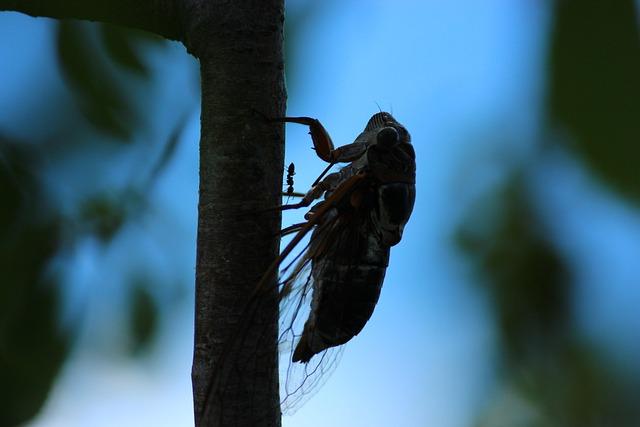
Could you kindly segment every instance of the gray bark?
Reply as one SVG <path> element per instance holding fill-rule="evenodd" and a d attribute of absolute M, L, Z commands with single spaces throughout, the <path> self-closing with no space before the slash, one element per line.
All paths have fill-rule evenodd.
<path fill-rule="evenodd" d="M 200 150 L 200 189 L 196 286 L 196 342 L 193 370 L 194 397 L 197 425 L 279 426 L 278 386 L 276 342 L 277 328 L 277 302 L 274 287 L 265 302 L 259 305 L 249 326 L 252 331 L 240 345 L 224 346 L 234 332 L 246 305 L 258 281 L 278 252 L 278 245 L 279 215 L 246 215 L 250 211 L 277 205 L 280 199 L 283 165 L 283 134 L 281 126 L 268 125 L 254 109 L 271 117 L 284 116 L 284 93 L 282 45 L 283 0 L 254 0 L 218 6 L 216 25 L 207 25 L 190 46 L 201 59 L 202 93 L 202 132 Z M 225 364 L 212 365 L 212 361 L 219 361 L 224 347 Z M 213 366 L 217 381 L 209 387 Z"/>
<path fill-rule="evenodd" d="M 275 117 L 284 116 L 286 94 L 284 86 L 283 45 L 284 0 L 207 1 L 203 0 L 153 0 L 129 2 L 122 0 L 0 0 L 0 10 L 12 10 L 35 16 L 101 21 L 146 30 L 184 43 L 188 51 L 201 61 L 202 105 L 200 151 L 200 187 L 196 271 L 195 347 L 192 374 L 196 426 L 280 426 L 276 337 L 277 333 L 277 300 L 274 287 L 253 304 L 248 321 L 247 303 L 261 276 L 278 252 L 279 214 L 250 214 L 255 211 L 279 204 L 282 185 L 284 135 L 282 125 L 265 123 L 260 114 Z M 237 333 L 239 323 L 250 328 L 243 340 L 229 341 Z"/>

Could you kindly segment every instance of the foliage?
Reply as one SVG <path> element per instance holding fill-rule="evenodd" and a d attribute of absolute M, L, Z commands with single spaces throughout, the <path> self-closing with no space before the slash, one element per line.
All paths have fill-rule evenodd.
<path fill-rule="evenodd" d="M 640 198 L 640 176 L 637 172 L 640 155 L 640 123 L 638 119 L 640 92 L 640 41 L 635 4 L 632 0 L 601 2 L 596 0 L 557 2 L 555 22 L 550 55 L 550 82 L 549 105 L 551 124 L 571 132 L 567 142 L 595 173 L 623 195 L 637 202 Z"/>
<path fill-rule="evenodd" d="M 542 167 L 539 155 L 559 143 L 569 148 L 592 172 L 621 196 L 637 202 L 640 190 L 637 161 L 640 156 L 640 123 L 637 118 L 640 89 L 640 39 L 633 1 L 605 2 L 588 0 L 556 2 L 554 29 L 552 33 L 549 67 L 548 124 L 556 134 L 564 132 L 564 138 L 550 138 L 521 170 L 516 170 L 500 189 L 479 201 L 458 231 L 456 238 L 459 245 L 470 257 L 493 306 L 501 349 L 499 376 L 495 390 L 478 422 L 479 426 L 581 427 L 610 425 L 631 427 L 637 425 L 640 415 L 635 397 L 640 393 L 640 379 L 626 367 L 615 364 L 610 352 L 588 341 L 577 327 L 572 308 L 576 298 L 575 279 L 571 274 L 572 269 L 541 220 L 536 200 L 530 193 L 532 171 Z M 483 209 L 498 213 L 487 220 L 478 214 Z"/>
<path fill-rule="evenodd" d="M 633 399 L 640 391 L 640 381 L 624 377 L 624 372 L 614 365 L 610 356 L 584 340 L 576 329 L 570 302 L 575 294 L 568 264 L 548 238 L 548 233 L 541 224 L 522 176 L 518 174 L 511 178 L 503 189 L 489 197 L 480 200 L 477 207 L 473 209 L 474 217 L 468 220 L 457 236 L 460 247 L 473 257 L 476 269 L 493 305 L 502 353 L 497 391 L 479 420 L 479 426 L 576 427 L 611 425 L 632 427 L 640 418 L 640 411 Z M 488 224 L 475 220 L 482 208 L 497 213 Z"/>
<path fill-rule="evenodd" d="M 0 426 L 19 425 L 35 415 L 44 403 L 74 341 L 73 330 L 62 328 L 59 314 L 64 285 L 54 264 L 77 243 L 88 236 L 93 236 L 105 245 L 118 235 L 126 224 L 146 208 L 146 194 L 174 151 L 185 122 L 184 117 L 165 139 L 165 146 L 159 162 L 141 184 L 118 189 L 105 189 L 98 178 L 87 178 L 88 191 L 72 208 L 49 196 L 43 165 L 57 172 L 74 161 L 81 140 L 83 152 L 94 158 L 108 146 L 118 147 L 124 152 L 136 144 L 135 133 L 146 124 L 145 117 L 148 113 L 138 98 L 144 95 L 154 71 L 144 58 L 145 47 L 163 44 L 156 36 L 103 24 L 91 24 L 74 21 L 59 21 L 53 29 L 59 66 L 82 116 L 75 113 L 74 105 L 55 98 L 41 100 L 51 105 L 41 111 L 54 111 L 58 120 L 53 125 L 51 140 L 15 140 L 10 137 L 0 137 L 0 271 L 3 277 L 0 299 L 0 374 L 2 411 L 0 417 Z M 152 342 L 158 323 L 158 307 L 144 282 L 136 279 L 131 287 L 131 302 L 128 314 L 132 355 L 139 354 Z M 30 119 L 32 123 L 52 123 L 34 113 Z"/>
<path fill-rule="evenodd" d="M 1 144 L 0 193 L 4 199 L 0 209 L 0 268 L 3 284 L 0 290 L 0 358 L 0 400 L 4 404 L 0 416 L 0 425 L 11 426 L 24 421 L 34 414 L 44 402 L 48 391 L 69 350 L 70 338 L 61 331 L 57 324 L 58 282 L 47 271 L 48 264 L 60 245 L 58 220 L 53 215 L 42 215 L 46 210 L 32 170 L 34 165 L 32 154 L 21 145 L 3 138 Z"/>

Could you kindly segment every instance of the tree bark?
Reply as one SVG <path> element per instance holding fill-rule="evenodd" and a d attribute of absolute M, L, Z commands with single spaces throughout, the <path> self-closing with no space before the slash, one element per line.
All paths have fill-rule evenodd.
<path fill-rule="evenodd" d="M 247 313 L 244 309 L 261 276 L 278 253 L 279 214 L 247 214 L 253 211 L 278 205 L 281 198 L 283 162 L 283 128 L 265 122 L 260 113 L 273 117 L 283 116 L 285 105 L 282 44 L 284 12 L 283 0 L 253 0 L 218 5 L 219 10 L 208 11 L 218 17 L 214 25 L 207 25 L 189 47 L 201 60 L 202 92 L 202 131 L 200 149 L 200 188 L 196 288 L 196 341 L 193 366 L 194 404 L 197 426 L 280 426 L 276 337 L 277 333 L 277 301 L 274 287 L 252 314 L 252 322 L 242 325 L 252 331 L 244 336 L 241 345 L 226 345 Z M 216 382 L 210 382 L 213 372 Z M 218 363 L 224 355 L 224 364 Z"/>
<path fill-rule="evenodd" d="M 152 0 L 132 2 L 121 0 L 0 0 L 0 9 L 22 12 L 33 16 L 100 21 L 151 31 L 167 38 L 182 41 L 189 52 L 200 60 L 201 70 L 202 104 L 200 149 L 200 187 L 196 271 L 195 345 L 192 375 L 196 426 L 280 426 L 277 357 L 277 328 L 278 306 L 275 286 L 260 299 L 247 318 L 247 304 L 261 276 L 278 252 L 279 213 L 255 214 L 259 210 L 279 204 L 282 185 L 284 134 L 282 124 L 268 124 L 262 116 L 284 117 L 286 94 L 284 84 L 283 46 L 284 0 L 252 0 L 236 1 L 214 0 Z M 248 331 L 241 340 L 231 340 L 241 323 Z"/>

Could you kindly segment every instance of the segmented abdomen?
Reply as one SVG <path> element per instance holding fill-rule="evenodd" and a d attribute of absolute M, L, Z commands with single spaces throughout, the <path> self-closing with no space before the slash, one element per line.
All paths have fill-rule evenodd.
<path fill-rule="evenodd" d="M 312 260 L 313 294 L 310 317 L 305 324 L 303 333 L 292 360 L 306 362 L 314 355 L 328 348 L 344 344 L 360 332 L 371 316 L 379 297 L 389 258 L 389 247 L 382 245 L 374 233 L 359 231 L 347 233 L 329 244 L 329 249 L 325 252 L 333 255 L 329 258 L 322 256 Z"/>

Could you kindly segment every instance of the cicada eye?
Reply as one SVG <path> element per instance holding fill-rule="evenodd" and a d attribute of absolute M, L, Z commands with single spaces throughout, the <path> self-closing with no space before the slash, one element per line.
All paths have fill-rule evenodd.
<path fill-rule="evenodd" d="M 398 132 L 395 128 L 391 127 L 386 127 L 378 132 L 377 137 L 377 144 L 388 149 L 399 142 L 399 136 Z"/>

